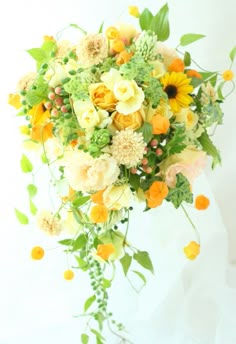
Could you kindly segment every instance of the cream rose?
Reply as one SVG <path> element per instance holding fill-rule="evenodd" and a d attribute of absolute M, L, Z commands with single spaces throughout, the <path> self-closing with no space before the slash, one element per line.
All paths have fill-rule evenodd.
<path fill-rule="evenodd" d="M 63 64 L 59 62 L 55 62 L 51 64 L 49 69 L 47 71 L 44 76 L 44 78 L 48 83 L 49 87 L 53 87 L 54 88 L 57 86 L 62 84 L 62 80 L 69 76 L 70 76 L 69 71 L 72 70 L 76 70 L 78 67 L 78 65 L 76 61 L 71 59 L 71 60 L 68 61 L 67 64 Z"/>
<path fill-rule="evenodd" d="M 114 159 L 108 155 L 104 154 L 99 157 L 94 159 L 90 154 L 82 151 L 72 151 L 67 157 L 65 164 L 65 176 L 68 180 L 69 184 L 74 190 L 78 190 L 84 192 L 89 192 L 101 190 L 112 184 L 116 181 L 120 171 L 115 159 Z"/>
<path fill-rule="evenodd" d="M 192 111 L 188 108 L 182 108 L 180 112 L 175 114 L 175 121 L 177 122 L 181 122 L 185 123 L 185 126 L 187 130 L 189 130 L 193 129 L 196 125 L 198 121 L 198 115 Z"/>
<path fill-rule="evenodd" d="M 176 174 L 181 173 L 187 178 L 191 185 L 195 179 L 202 171 L 205 167 L 207 158 L 206 153 L 199 150 L 193 147 L 194 148 L 188 148 L 184 149 L 181 153 L 172 155 L 165 160 L 160 164 L 160 172 L 164 177 L 166 182 L 169 187 L 174 187 L 176 183 Z"/>
<path fill-rule="evenodd" d="M 110 186 L 104 191 L 103 196 L 104 205 L 109 209 L 116 210 L 120 210 L 120 209 L 129 207 L 132 196 L 133 196 L 129 186 L 126 184 L 118 186 L 112 185 Z"/>
<path fill-rule="evenodd" d="M 111 122 L 111 119 L 109 118 L 109 114 L 107 111 L 103 110 L 96 110 L 92 102 L 90 101 L 84 101 L 78 100 L 73 103 L 73 107 L 79 123 L 81 127 L 82 128 L 86 129 L 90 129 L 96 127 L 96 126 L 103 127 Z"/>

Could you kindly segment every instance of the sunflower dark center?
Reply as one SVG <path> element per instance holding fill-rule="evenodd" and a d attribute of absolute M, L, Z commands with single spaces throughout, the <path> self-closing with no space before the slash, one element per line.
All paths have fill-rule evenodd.
<path fill-rule="evenodd" d="M 169 99 L 171 98 L 175 98 L 177 94 L 177 90 L 176 86 L 172 85 L 168 85 L 165 89 L 164 91 L 167 93 Z"/>

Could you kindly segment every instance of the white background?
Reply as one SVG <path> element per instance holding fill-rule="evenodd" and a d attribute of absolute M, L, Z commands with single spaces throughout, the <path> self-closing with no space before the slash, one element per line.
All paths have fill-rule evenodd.
<path fill-rule="evenodd" d="M 80 292 L 81 283 L 75 280 L 73 287 L 61 282 L 61 277 L 57 273 L 67 267 L 61 255 L 52 250 L 49 259 L 36 266 L 29 260 L 28 252 L 37 240 L 51 248 L 51 243 L 49 243 L 35 232 L 21 227 L 13 217 L 12 207 L 24 207 L 25 197 L 24 179 L 19 172 L 20 143 L 14 110 L 7 105 L 7 94 L 15 91 L 15 85 L 21 76 L 34 68 L 34 63 L 24 50 L 41 45 L 43 35 L 53 35 L 71 23 L 75 23 L 89 31 L 96 31 L 104 19 L 106 27 L 118 21 L 127 21 L 136 23 L 135 19 L 127 15 L 127 5 L 137 5 L 141 9 L 147 7 L 155 12 L 166 2 L 162 1 L 137 0 L 134 4 L 123 0 L 114 2 L 106 0 L 89 0 L 45 1 L 35 2 L 28 0 L 16 1 L 7 1 L 1 11 L 1 54 L 1 79 L 0 86 L 1 118 L 0 145 L 1 149 L 0 216 L 1 225 L 0 256 L 1 277 L 0 332 L 0 344 L 32 343 L 32 336 L 37 335 L 34 342 L 53 343 L 61 337 L 60 343 L 66 343 L 66 327 L 69 342 L 75 342 L 75 329 L 77 325 L 68 321 L 70 312 L 76 312 L 78 304 L 76 299 Z M 211 197 L 214 212 L 209 212 L 209 218 L 205 217 L 205 228 L 213 237 L 209 236 L 219 249 L 221 240 L 225 252 L 221 255 L 214 251 L 213 256 L 220 265 L 230 263 L 228 282 L 232 288 L 235 284 L 236 238 L 235 195 L 236 191 L 235 180 L 236 171 L 235 156 L 236 147 L 235 132 L 235 91 L 223 106 L 225 114 L 224 124 L 217 129 L 214 141 L 222 155 L 222 166 L 213 171 L 208 167 L 203 183 Z M 203 68 L 222 71 L 230 66 L 228 53 L 236 43 L 235 37 L 236 25 L 235 16 L 236 12 L 234 0 L 187 0 L 169 1 L 170 15 L 171 37 L 166 44 L 175 47 L 178 43 L 179 37 L 186 33 L 199 33 L 206 34 L 206 38 L 188 47 L 189 51 Z M 203 336 L 200 342 L 176 336 L 171 339 L 162 338 L 161 344 L 176 344 L 179 337 L 179 343 L 230 343 L 235 343 L 229 333 L 234 327 L 221 317 L 221 329 L 216 330 L 216 322 L 213 322 L 212 331 L 209 338 Z M 177 316 L 162 305 L 163 312 L 169 323 L 176 323 Z M 231 300 L 229 294 L 220 290 L 221 300 L 227 295 L 227 303 L 224 299 L 223 305 L 230 308 Z M 218 268 L 213 264 L 209 264 L 209 273 Z M 50 304 L 43 302 L 45 296 L 50 298 Z M 207 302 L 210 294 L 205 286 Z M 216 241 L 218 232 L 221 232 L 220 240 Z M 197 270 L 201 277 L 200 264 Z M 61 311 L 60 303 L 62 303 L 64 312 Z M 74 31 L 67 34 L 75 36 Z M 168 274 L 169 281 L 175 285 Z M 54 267 L 57 278 L 53 275 Z M 57 330 L 59 337 L 54 337 Z M 182 260 L 179 266 L 184 267 Z M 44 314 L 42 306 L 46 307 Z M 226 331 L 229 336 L 226 341 Z M 141 344 L 137 340 L 134 344 Z M 32 281 L 33 270 L 35 274 Z M 236 71 L 235 65 L 232 70 Z"/>

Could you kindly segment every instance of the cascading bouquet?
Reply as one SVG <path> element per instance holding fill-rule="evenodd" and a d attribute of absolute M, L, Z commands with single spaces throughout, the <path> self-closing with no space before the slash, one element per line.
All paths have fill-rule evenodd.
<path fill-rule="evenodd" d="M 190 53 L 181 49 L 205 36 L 201 34 L 186 34 L 181 37 L 176 49 L 162 43 L 169 38 L 168 3 L 154 15 L 146 8 L 140 14 L 137 7 L 129 6 L 130 14 L 138 18 L 140 30 L 129 24 L 118 24 L 104 29 L 102 24 L 98 33 L 87 33 L 75 24 L 69 26 L 82 31 L 83 36 L 75 43 L 46 35 L 41 46 L 27 51 L 36 62 L 36 71 L 28 73 L 19 81 L 16 93 L 10 95 L 9 103 L 19 109 L 18 118 L 25 121 L 20 127 L 25 147 L 31 145 L 39 154 L 41 167 L 49 171 L 48 180 L 40 180 L 38 188 L 34 182 L 27 185 L 30 201 L 30 209 L 40 229 L 52 236 L 62 235 L 63 239 L 58 241 L 68 255 L 74 255 L 78 269 L 89 273 L 93 294 L 84 303 L 84 313 L 99 323 L 97 330 L 91 327 L 90 331 L 97 337 L 97 343 L 103 343 L 102 331 L 104 320 L 112 322 L 121 331 L 124 326 L 115 322 L 108 310 L 108 289 L 113 281 L 106 278 L 106 268 L 118 262 L 122 264 L 125 277 L 135 260 L 142 268 L 153 271 L 153 265 L 148 252 L 134 248 L 128 241 L 129 218 L 136 201 L 142 202 L 144 211 L 161 206 L 163 201 L 172 203 L 175 208 L 182 207 L 188 217 L 183 203 L 193 203 L 197 209 L 205 209 L 209 204 L 208 198 L 203 195 L 193 197 L 191 185 L 204 168 L 209 155 L 212 159 L 212 167 L 220 163 L 220 154 L 210 138 L 209 130 L 222 123 L 223 114 L 221 106 L 225 99 L 223 89 L 226 83 L 234 85 L 231 68 L 236 54 L 236 46 L 230 51 L 231 66 L 222 73 L 203 70 L 192 58 Z M 34 200 L 39 189 L 48 184 L 58 202 L 53 209 L 37 208 Z M 184 248 L 185 255 L 192 260 L 200 253 L 199 237 Z M 22 172 L 37 174 L 29 157 L 24 153 L 21 159 Z M 44 255 L 44 249 L 37 245 L 31 251 L 32 259 L 41 259 Z M 15 208 L 17 219 L 24 225 L 30 223 L 27 215 Z M 73 267 L 69 267 L 63 274 L 68 281 L 74 277 Z M 81 334 L 81 343 L 88 343 L 90 336 L 86 332 Z M 144 275 L 139 271 L 138 276 L 144 280 Z"/>

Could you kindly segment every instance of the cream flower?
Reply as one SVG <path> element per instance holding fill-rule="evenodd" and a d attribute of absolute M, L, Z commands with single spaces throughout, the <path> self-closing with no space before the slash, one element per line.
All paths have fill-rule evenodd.
<path fill-rule="evenodd" d="M 137 29 L 131 24 L 127 23 L 117 23 L 116 26 L 119 31 L 120 37 L 126 44 L 129 44 L 130 42 L 138 33 Z"/>
<path fill-rule="evenodd" d="M 180 112 L 175 114 L 175 120 L 176 122 L 180 122 L 185 123 L 185 126 L 187 130 L 192 130 L 196 125 L 198 121 L 198 115 L 192 111 L 188 108 L 182 108 Z"/>
<path fill-rule="evenodd" d="M 98 110 L 98 112 L 91 101 L 84 101 L 78 100 L 74 102 L 73 107 L 79 123 L 81 127 L 86 129 L 93 128 L 97 126 L 102 128 L 111 123 L 112 120 L 109 117 L 109 113 L 105 110 Z"/>
<path fill-rule="evenodd" d="M 83 229 L 82 225 L 78 223 L 75 218 L 72 211 L 67 211 L 66 218 L 63 223 L 63 231 L 68 234 L 71 235 L 75 235 L 79 233 Z"/>
<path fill-rule="evenodd" d="M 68 54 L 73 48 L 73 46 L 70 41 L 66 40 L 59 40 L 61 41 L 57 41 L 57 46 L 56 57 L 63 57 L 67 55 L 68 55 Z"/>
<path fill-rule="evenodd" d="M 157 60 L 156 61 L 152 61 L 149 63 L 153 66 L 152 75 L 152 76 L 159 79 L 160 78 L 166 73 L 166 69 L 163 63 Z"/>
<path fill-rule="evenodd" d="M 131 199 L 132 199 L 132 193 L 128 184 L 122 184 L 124 185 L 116 186 L 114 185 L 107 187 L 103 194 L 103 201 L 105 206 L 110 210 L 110 209 L 115 210 L 120 210 L 120 209 L 129 207 Z"/>
<path fill-rule="evenodd" d="M 175 49 L 169 47 L 160 42 L 158 42 L 156 53 L 159 54 L 160 54 L 164 61 L 163 62 L 166 68 L 167 70 L 168 68 L 168 66 L 172 63 L 174 59 L 178 58 L 178 55 Z"/>
<path fill-rule="evenodd" d="M 195 179 L 202 171 L 206 165 L 207 157 L 205 152 L 198 150 L 194 147 L 188 147 L 178 154 L 175 154 L 169 157 L 160 164 L 160 173 L 164 176 L 166 184 L 170 187 L 174 187 L 176 183 L 176 174 L 181 173 L 187 178 L 191 185 Z"/>
<path fill-rule="evenodd" d="M 124 165 L 127 167 L 133 167 L 138 165 L 143 157 L 145 150 L 146 144 L 143 139 L 143 134 L 134 132 L 132 129 L 125 129 L 127 130 L 122 130 L 116 133 L 113 137 L 111 148 L 112 155 L 119 165 L 120 164 Z"/>
<path fill-rule="evenodd" d="M 29 90 L 30 87 L 33 83 L 37 75 L 35 72 L 29 72 L 20 79 L 17 84 L 17 91 L 28 90 Z"/>
<path fill-rule="evenodd" d="M 201 98 L 200 100 L 203 105 L 206 105 L 210 103 L 210 101 L 214 103 L 218 99 L 217 96 L 216 91 L 210 82 L 208 80 L 207 84 L 203 84 L 201 87 L 202 92 L 201 94 Z"/>
<path fill-rule="evenodd" d="M 90 154 L 82 151 L 75 151 L 68 155 L 67 160 L 65 164 L 65 177 L 67 178 L 70 185 L 74 190 L 78 190 L 84 192 L 89 192 L 101 190 L 110 185 L 114 183 L 117 179 L 120 172 L 119 168 L 116 162 L 113 158 L 106 154 L 104 154 L 99 157 L 94 159 Z"/>
<path fill-rule="evenodd" d="M 120 113 L 127 115 L 140 109 L 144 100 L 144 93 L 142 89 L 138 86 L 134 80 L 126 80 L 122 78 L 118 71 L 112 69 L 108 72 L 103 74 L 101 78 L 105 85 L 111 90 L 112 90 L 118 102 L 116 106 L 116 110 Z"/>
<path fill-rule="evenodd" d="M 58 61 L 53 62 L 50 66 L 50 67 L 47 71 L 44 76 L 44 78 L 48 83 L 49 87 L 53 87 L 54 88 L 57 86 L 62 84 L 63 79 L 70 76 L 69 71 L 78 69 L 78 65 L 76 61 L 72 59 L 71 59 L 65 64 L 63 64 Z"/>
<path fill-rule="evenodd" d="M 80 40 L 76 50 L 76 53 L 78 57 L 79 61 L 79 63 L 85 67 L 89 67 L 93 65 L 96 65 L 102 62 L 108 55 L 108 47 L 106 39 L 102 34 L 89 34 L 85 36 Z"/>
<path fill-rule="evenodd" d="M 58 138 L 54 137 L 53 138 L 49 138 L 45 143 L 44 146 L 46 153 L 47 157 L 50 161 L 54 161 L 59 158 L 59 157 L 63 155 L 63 150 L 64 152 L 63 146 L 61 142 Z"/>
<path fill-rule="evenodd" d="M 42 210 L 38 212 L 37 211 L 36 219 L 36 223 L 40 229 L 50 236 L 59 235 L 62 230 L 62 224 L 61 222 L 51 211 L 47 210 Z"/>

